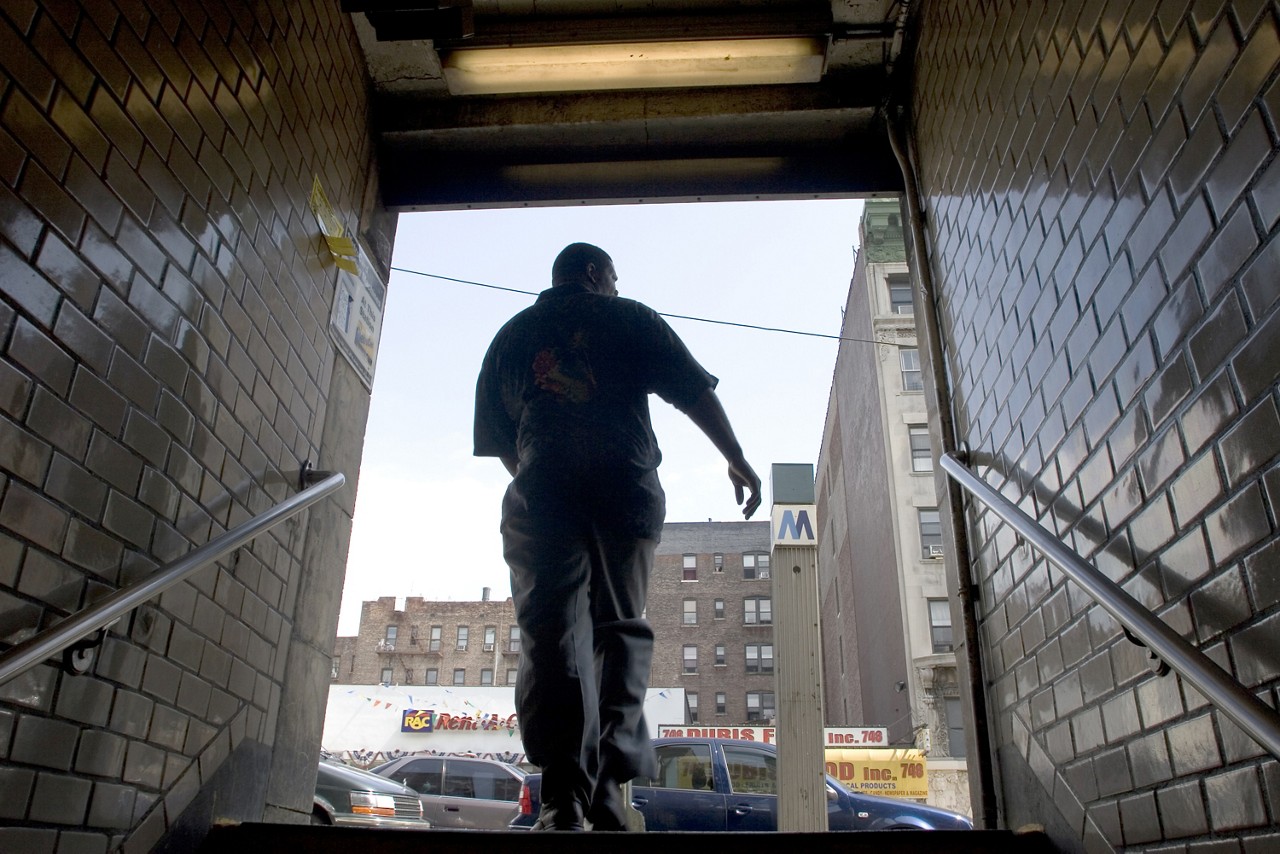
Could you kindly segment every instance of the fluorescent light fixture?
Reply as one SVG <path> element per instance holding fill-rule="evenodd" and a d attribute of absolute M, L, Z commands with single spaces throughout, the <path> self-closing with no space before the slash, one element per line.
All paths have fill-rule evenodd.
<path fill-rule="evenodd" d="M 782 172 L 787 164 L 783 157 L 738 157 L 732 158 L 679 159 L 656 161 L 641 160 L 554 164 L 520 164 L 502 167 L 500 174 L 511 183 L 526 187 L 555 188 L 585 184 L 612 187 L 623 185 L 651 185 L 674 186 L 682 183 L 717 182 L 724 184 L 762 179 Z"/>
<path fill-rule="evenodd" d="M 711 86 L 752 85 L 819 82 L 825 62 L 825 39 L 809 37 L 713 40 L 455 49 L 443 52 L 442 65 L 450 93 L 457 95 L 501 94 Z"/>

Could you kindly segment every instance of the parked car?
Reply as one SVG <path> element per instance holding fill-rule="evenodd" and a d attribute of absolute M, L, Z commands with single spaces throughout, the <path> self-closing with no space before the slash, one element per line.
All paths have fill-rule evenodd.
<path fill-rule="evenodd" d="M 519 797 L 523 780 L 528 773 L 513 765 L 490 759 L 432 756 L 406 756 L 372 768 L 375 773 L 403 784 L 417 793 L 423 808 L 424 815 L 435 827 L 453 829 L 506 829 L 519 812 Z"/>
<path fill-rule="evenodd" d="M 432 825 L 423 818 L 422 805 L 414 791 L 377 774 L 350 766 L 331 758 L 321 758 L 319 762 L 311 823 L 321 825 L 414 829 L 428 829 Z"/>
<path fill-rule="evenodd" d="M 653 740 L 659 767 L 657 778 L 635 780 L 632 784 L 632 805 L 643 814 L 647 831 L 772 831 L 777 829 L 777 793 L 776 746 L 759 743 L 722 739 L 670 738 Z M 826 783 L 828 825 L 830 831 L 890 830 L 903 829 L 952 830 L 973 829 L 972 820 L 959 813 L 900 799 L 850 792 L 829 774 Z M 520 798 L 521 812 L 509 827 L 527 830 L 540 812 L 541 774 L 526 775 Z"/>

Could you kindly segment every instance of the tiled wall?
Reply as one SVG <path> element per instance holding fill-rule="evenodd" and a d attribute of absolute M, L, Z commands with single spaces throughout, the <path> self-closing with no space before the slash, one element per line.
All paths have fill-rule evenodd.
<path fill-rule="evenodd" d="M 332 2 L 180 2 L 137 0 L 43 3 L 6 0 L 0 10 L 0 634 L 14 643 L 126 581 L 134 580 L 293 493 L 300 460 L 343 467 L 354 485 L 367 395 L 335 353 L 326 330 L 336 271 L 324 259 L 307 196 L 317 175 L 347 227 L 358 227 L 369 168 L 364 70 L 348 18 Z M 48 664 L 0 688 L 0 850 L 145 851 L 184 828 L 181 817 L 218 787 L 233 793 L 220 807 L 238 818 L 262 818 L 265 803 L 287 810 L 309 809 L 308 779 L 282 781 L 269 750 L 290 722 L 280 698 L 324 696 L 342 560 L 310 559 L 317 517 L 343 543 L 354 487 L 339 498 L 264 537 L 116 625 L 91 675 L 70 678 Z M 332 389 L 340 388 L 350 412 L 329 412 Z M 227 785 L 228 768 L 253 769 Z"/>
<path fill-rule="evenodd" d="M 932 267 L 937 281 L 958 430 L 984 476 L 1274 706 L 1280 677 L 1280 591 L 1276 561 L 1280 483 L 1277 378 L 1280 373 L 1280 240 L 1280 163 L 1275 159 L 1280 106 L 1280 34 L 1275 3 L 1153 2 L 1028 3 L 951 1 L 923 4 L 913 109 Z M 976 509 L 971 515 L 985 660 L 1005 818 L 1011 826 L 1040 821 L 1067 847 L 1158 847 L 1162 850 L 1261 850 L 1280 845 L 1280 766 L 1176 676 L 1156 678 L 1117 624 L 990 516 Z"/>

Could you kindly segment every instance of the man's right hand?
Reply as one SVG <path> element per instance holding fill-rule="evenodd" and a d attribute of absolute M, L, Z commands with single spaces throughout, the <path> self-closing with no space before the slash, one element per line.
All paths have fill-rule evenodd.
<path fill-rule="evenodd" d="M 735 488 L 736 503 L 743 505 L 742 510 L 745 519 L 750 519 L 761 503 L 761 480 L 745 459 L 741 458 L 731 463 L 728 470 L 730 479 Z M 746 502 L 744 505 L 744 491 L 746 494 Z"/>

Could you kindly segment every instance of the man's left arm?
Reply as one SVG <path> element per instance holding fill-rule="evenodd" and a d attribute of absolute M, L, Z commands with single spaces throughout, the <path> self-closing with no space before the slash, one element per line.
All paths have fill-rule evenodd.
<path fill-rule="evenodd" d="M 743 516 L 749 520 L 761 503 L 761 480 L 747 462 L 724 409 L 713 388 L 705 388 L 692 405 L 684 409 L 685 414 L 711 441 L 729 463 L 729 477 L 734 486 L 737 504 L 743 505 Z M 743 492 L 747 493 L 745 505 Z"/>

